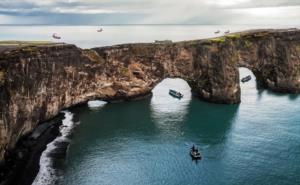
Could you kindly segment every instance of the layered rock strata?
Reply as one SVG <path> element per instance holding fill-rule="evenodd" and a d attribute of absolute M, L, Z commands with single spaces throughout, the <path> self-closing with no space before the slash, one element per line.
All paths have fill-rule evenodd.
<path fill-rule="evenodd" d="M 168 77 L 178 77 L 186 80 L 191 87 L 194 94 L 205 100 L 210 102 L 231 104 L 240 102 L 240 90 L 238 66 L 247 67 L 253 71 L 258 81 L 263 87 L 276 91 L 288 93 L 300 93 L 300 31 L 295 29 L 289 30 L 257 30 L 231 34 L 221 37 L 209 39 L 179 42 L 174 43 L 168 42 L 129 44 L 83 50 L 74 45 L 66 44 L 51 44 L 31 45 L 10 47 L 0 46 L 0 159 L 3 159 L 4 151 L 14 147 L 18 139 L 25 134 L 31 132 L 37 124 L 58 114 L 60 110 L 96 98 L 110 101 L 115 100 L 128 100 L 149 94 L 156 84 Z"/>

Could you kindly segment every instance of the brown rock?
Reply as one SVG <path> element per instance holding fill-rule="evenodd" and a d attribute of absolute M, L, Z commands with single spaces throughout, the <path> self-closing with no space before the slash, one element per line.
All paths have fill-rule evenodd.
<path fill-rule="evenodd" d="M 150 44 L 129 44 L 82 50 L 73 45 L 63 44 L 57 44 L 17 47 L 6 50 L 0 49 L 0 74 L 0 160 L 4 155 L 4 147 L 13 148 L 17 140 L 23 135 L 31 131 L 40 122 L 55 116 L 60 110 L 92 99 L 99 98 L 105 100 L 126 100 L 149 94 L 156 84 L 168 77 L 178 77 L 187 81 L 196 95 L 203 99 L 211 102 L 232 104 L 240 102 L 240 92 L 238 66 L 244 66 L 252 70 L 257 77 L 257 81 L 265 87 L 275 91 L 291 93 L 300 93 L 300 30 L 292 30 L 259 30 L 230 34 L 220 38 L 172 43 Z"/>

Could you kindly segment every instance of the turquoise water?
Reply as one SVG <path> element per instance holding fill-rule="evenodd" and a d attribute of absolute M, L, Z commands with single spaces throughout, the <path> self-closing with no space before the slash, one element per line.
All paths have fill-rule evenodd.
<path fill-rule="evenodd" d="M 79 126 L 75 129 L 65 164 L 60 184 L 69 185 L 89 185 L 93 184 L 114 185 L 159 185 L 163 184 L 170 185 L 220 185 L 269 185 L 291 185 L 300 184 L 300 116 L 299 111 L 300 99 L 295 95 L 288 95 L 276 94 L 266 90 L 257 89 L 255 80 L 242 84 L 242 102 L 238 105 L 222 105 L 207 103 L 191 96 L 190 89 L 186 82 L 180 79 L 166 79 L 153 90 L 153 97 L 139 101 L 114 104 L 108 104 L 98 109 L 90 109 L 86 107 L 79 108 L 74 113 L 80 122 Z M 204 158 L 197 163 L 191 159 L 188 153 L 192 144 L 198 145 Z M 168 88 L 174 88 L 185 94 L 182 100 L 175 99 L 168 95 Z M 255 78 L 248 69 L 240 69 L 241 75 L 251 74 Z"/>
<path fill-rule="evenodd" d="M 72 129 L 72 118 L 78 119 L 80 123 L 74 131 L 63 170 L 53 169 L 52 161 L 49 157 L 52 151 L 57 149 L 57 145 L 68 141 L 69 127 L 61 129 L 63 137 L 58 137 L 59 142 L 50 144 L 41 159 L 41 170 L 34 184 L 54 184 L 58 179 L 60 185 L 141 185 L 199 185 L 269 185 L 295 185 L 300 184 L 300 98 L 296 95 L 283 95 L 256 88 L 255 79 L 241 85 L 242 91 L 242 102 L 238 105 L 222 105 L 207 103 L 191 96 L 190 89 L 184 80 L 177 79 L 166 79 L 153 90 L 153 97 L 139 101 L 114 104 L 108 104 L 99 109 L 83 107 L 77 109 L 71 113 L 66 113 L 67 117 L 65 121 Z M 55 32 L 62 36 L 61 42 L 76 44 L 80 47 L 86 48 L 132 42 L 152 42 L 156 40 L 170 39 L 174 41 L 197 39 L 219 36 L 214 34 L 217 29 L 223 32 L 229 29 L 233 31 L 239 31 L 247 29 L 262 28 L 262 26 L 210 26 L 199 25 L 191 26 L 176 25 L 172 26 L 103 26 L 104 32 L 97 33 L 98 26 L 0 26 L 0 40 L 43 40 L 54 41 L 50 36 Z M 196 144 L 201 150 L 203 160 L 196 162 L 192 161 L 188 153 L 191 144 Z M 170 87 L 184 93 L 184 98 L 180 101 L 169 96 L 168 91 Z M 241 69 L 242 76 L 252 73 L 245 69 Z"/>

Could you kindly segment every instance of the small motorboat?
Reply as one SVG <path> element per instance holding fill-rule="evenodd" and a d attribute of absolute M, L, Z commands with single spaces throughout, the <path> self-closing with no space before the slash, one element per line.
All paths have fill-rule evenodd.
<path fill-rule="evenodd" d="M 241 79 L 241 82 L 245 83 L 246 82 L 250 81 L 251 80 L 251 76 L 249 75 Z"/>
<path fill-rule="evenodd" d="M 101 28 L 96 31 L 98 32 L 102 32 L 104 30 Z"/>
<path fill-rule="evenodd" d="M 174 90 L 171 90 L 170 88 L 169 93 L 170 95 L 176 98 L 177 98 L 181 99 L 183 96 L 181 93 Z"/>
<path fill-rule="evenodd" d="M 193 159 L 197 160 L 202 158 L 200 153 L 198 149 L 199 148 L 196 148 L 193 144 L 193 146 L 190 150 L 190 155 L 192 158 Z"/>
<path fill-rule="evenodd" d="M 218 30 L 213 33 L 218 34 L 220 33 L 220 30 Z"/>
<path fill-rule="evenodd" d="M 56 34 L 58 33 L 53 33 L 52 37 L 55 39 L 61 39 L 61 37 Z"/>
<path fill-rule="evenodd" d="M 228 30 L 223 33 L 228 34 L 230 33 L 230 30 Z"/>

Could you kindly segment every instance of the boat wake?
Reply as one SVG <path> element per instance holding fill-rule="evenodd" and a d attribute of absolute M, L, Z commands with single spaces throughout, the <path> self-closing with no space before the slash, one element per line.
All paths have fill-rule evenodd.
<path fill-rule="evenodd" d="M 71 112 L 67 111 L 63 111 L 64 115 L 65 113 L 65 117 L 62 121 L 62 124 L 59 129 L 60 131 L 60 135 L 54 140 L 50 143 L 48 144 L 46 149 L 42 154 L 40 160 L 40 164 L 39 162 L 40 167 L 39 171 L 32 185 L 50 185 L 57 184 L 58 180 L 63 177 L 62 176 L 62 171 L 60 167 L 58 166 L 62 163 L 59 163 L 64 160 L 68 145 L 69 145 L 70 141 L 69 136 L 71 135 L 72 131 L 76 124 L 73 121 L 73 115 Z"/>

